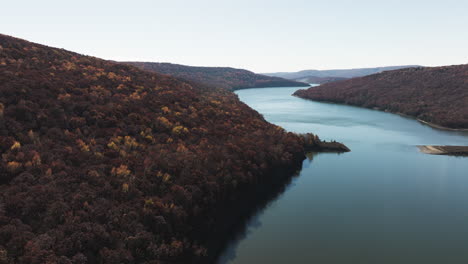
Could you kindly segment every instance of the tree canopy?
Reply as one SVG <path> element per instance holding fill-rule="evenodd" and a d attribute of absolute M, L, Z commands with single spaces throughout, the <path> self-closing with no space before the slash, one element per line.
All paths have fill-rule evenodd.
<path fill-rule="evenodd" d="M 301 138 L 265 121 L 262 116 L 238 100 L 236 95 L 224 89 L 205 86 L 165 75 L 147 72 L 134 67 L 32 43 L 0 34 L 0 263 L 192 263 L 203 260 L 211 253 L 197 231 L 209 228 L 216 230 L 216 223 L 213 217 L 215 209 L 226 200 L 235 200 L 244 186 L 255 186 L 259 179 L 273 177 L 267 173 L 276 167 L 300 163 L 304 156 Z"/>

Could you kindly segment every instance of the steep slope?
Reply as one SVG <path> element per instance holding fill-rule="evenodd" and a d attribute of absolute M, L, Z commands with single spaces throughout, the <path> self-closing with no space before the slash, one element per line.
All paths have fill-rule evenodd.
<path fill-rule="evenodd" d="M 172 77 L 143 71 L 132 66 L 115 63 L 0 35 L 0 223 L 0 263 L 190 263 L 203 262 L 214 254 L 207 246 L 210 237 L 220 234 L 215 216 L 226 200 L 234 201 L 243 195 L 242 191 L 261 182 L 273 180 L 272 169 L 297 167 L 303 159 L 303 139 L 265 121 L 262 116 L 239 101 L 236 95 L 226 90 L 195 85 Z M 211 230 L 201 234 L 202 230 Z"/>
<path fill-rule="evenodd" d="M 283 79 L 284 78 L 273 77 L 257 74 L 246 70 L 222 67 L 198 67 L 188 66 L 166 63 L 138 62 L 124 62 L 127 64 L 133 65 L 145 70 L 163 74 L 166 74 L 203 84 L 214 86 L 230 90 L 259 87 L 304 87 L 309 85 L 305 83 Z"/>
<path fill-rule="evenodd" d="M 412 68 L 385 72 L 378 74 L 348 80 L 335 83 L 330 83 L 304 90 L 297 91 L 294 95 L 308 99 L 333 102 L 380 109 L 396 113 L 402 113 L 436 125 L 456 129 L 468 129 L 468 65 L 457 65 L 444 67 L 422 68 Z"/>
<path fill-rule="evenodd" d="M 335 78 L 341 78 L 346 79 L 365 76 L 386 71 L 408 68 L 421 67 L 416 65 L 407 65 L 405 66 L 389 66 L 385 67 L 365 68 L 348 69 L 326 70 L 305 70 L 297 72 L 289 72 L 269 73 L 265 73 L 265 75 L 270 76 L 279 77 L 292 80 L 300 80 L 308 78 L 318 78 L 317 81 L 321 81 L 315 83 L 323 83 L 328 82 L 326 79 L 330 79 L 332 81 L 338 81 L 341 79 L 332 79 Z M 324 77 L 326 81 L 322 81 L 319 79 Z"/>

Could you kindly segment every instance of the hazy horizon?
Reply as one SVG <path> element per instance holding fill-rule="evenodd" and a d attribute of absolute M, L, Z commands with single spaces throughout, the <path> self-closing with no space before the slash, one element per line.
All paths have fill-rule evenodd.
<path fill-rule="evenodd" d="M 96 1 L 85 0 L 78 3 L 70 3 L 54 0 L 37 2 L 7 2 L 2 5 L 4 15 L 0 19 L 2 33 L 40 43 L 110 60 L 165 62 L 196 66 L 212 66 L 242 68 L 260 73 L 277 72 L 290 72 L 313 69 L 321 70 L 363 68 L 404 65 L 442 66 L 468 63 L 468 35 L 464 34 L 468 21 L 468 4 L 460 1 L 407 1 L 379 2 L 367 0 L 356 1 L 334 0 L 325 2 L 292 0 L 287 3 L 276 1 L 252 1 L 242 0 L 234 2 L 208 1 L 187 2 L 181 1 L 135 1 L 131 3 L 120 1 Z"/>

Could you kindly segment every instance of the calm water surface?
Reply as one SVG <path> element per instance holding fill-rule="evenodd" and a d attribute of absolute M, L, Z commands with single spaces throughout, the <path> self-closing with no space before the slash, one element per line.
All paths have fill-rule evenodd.
<path fill-rule="evenodd" d="M 246 223 L 246 231 L 238 234 L 221 257 L 219 263 L 312 263 L 325 264 L 332 263 L 367 264 L 468 263 L 468 158 L 428 155 L 420 153 L 415 146 L 426 144 L 449 145 L 468 145 L 468 133 L 442 131 L 431 128 L 414 120 L 383 112 L 348 106 L 314 102 L 290 96 L 297 88 L 244 89 L 237 92 L 241 100 L 264 115 L 267 120 L 293 132 L 313 132 L 325 139 L 335 139 L 346 144 L 353 152 L 343 154 L 323 153 L 312 155 L 304 161 L 302 170 L 285 191 Z"/>

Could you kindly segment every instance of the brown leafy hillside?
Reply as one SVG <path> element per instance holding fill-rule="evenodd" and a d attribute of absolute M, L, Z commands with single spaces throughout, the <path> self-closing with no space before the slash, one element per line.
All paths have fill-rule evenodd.
<path fill-rule="evenodd" d="M 209 228 L 215 233 L 217 224 L 213 217 L 215 208 L 227 200 L 234 200 L 241 195 L 240 190 L 268 177 L 271 169 L 300 163 L 303 157 L 302 139 L 266 122 L 259 114 L 242 103 L 229 91 L 198 86 L 170 77 L 140 70 L 136 68 L 0 35 L 0 263 L 191 263 L 204 260 L 211 253 L 197 231 Z"/>
<path fill-rule="evenodd" d="M 297 91 L 295 95 L 304 98 L 321 101 L 326 101 L 386 110 L 396 113 L 401 113 L 415 117 L 424 121 L 451 128 L 468 128 L 468 65 L 426 68 L 412 68 L 385 72 L 378 74 L 348 80 Z"/>
<path fill-rule="evenodd" d="M 136 66 L 142 69 L 158 73 L 166 74 L 192 81 L 199 83 L 210 85 L 230 90 L 258 87 L 299 87 L 308 86 L 308 84 L 276 77 L 272 77 L 258 74 L 245 70 L 223 67 L 198 67 L 188 66 L 166 63 L 136 62 L 125 62 L 125 63 Z"/>

